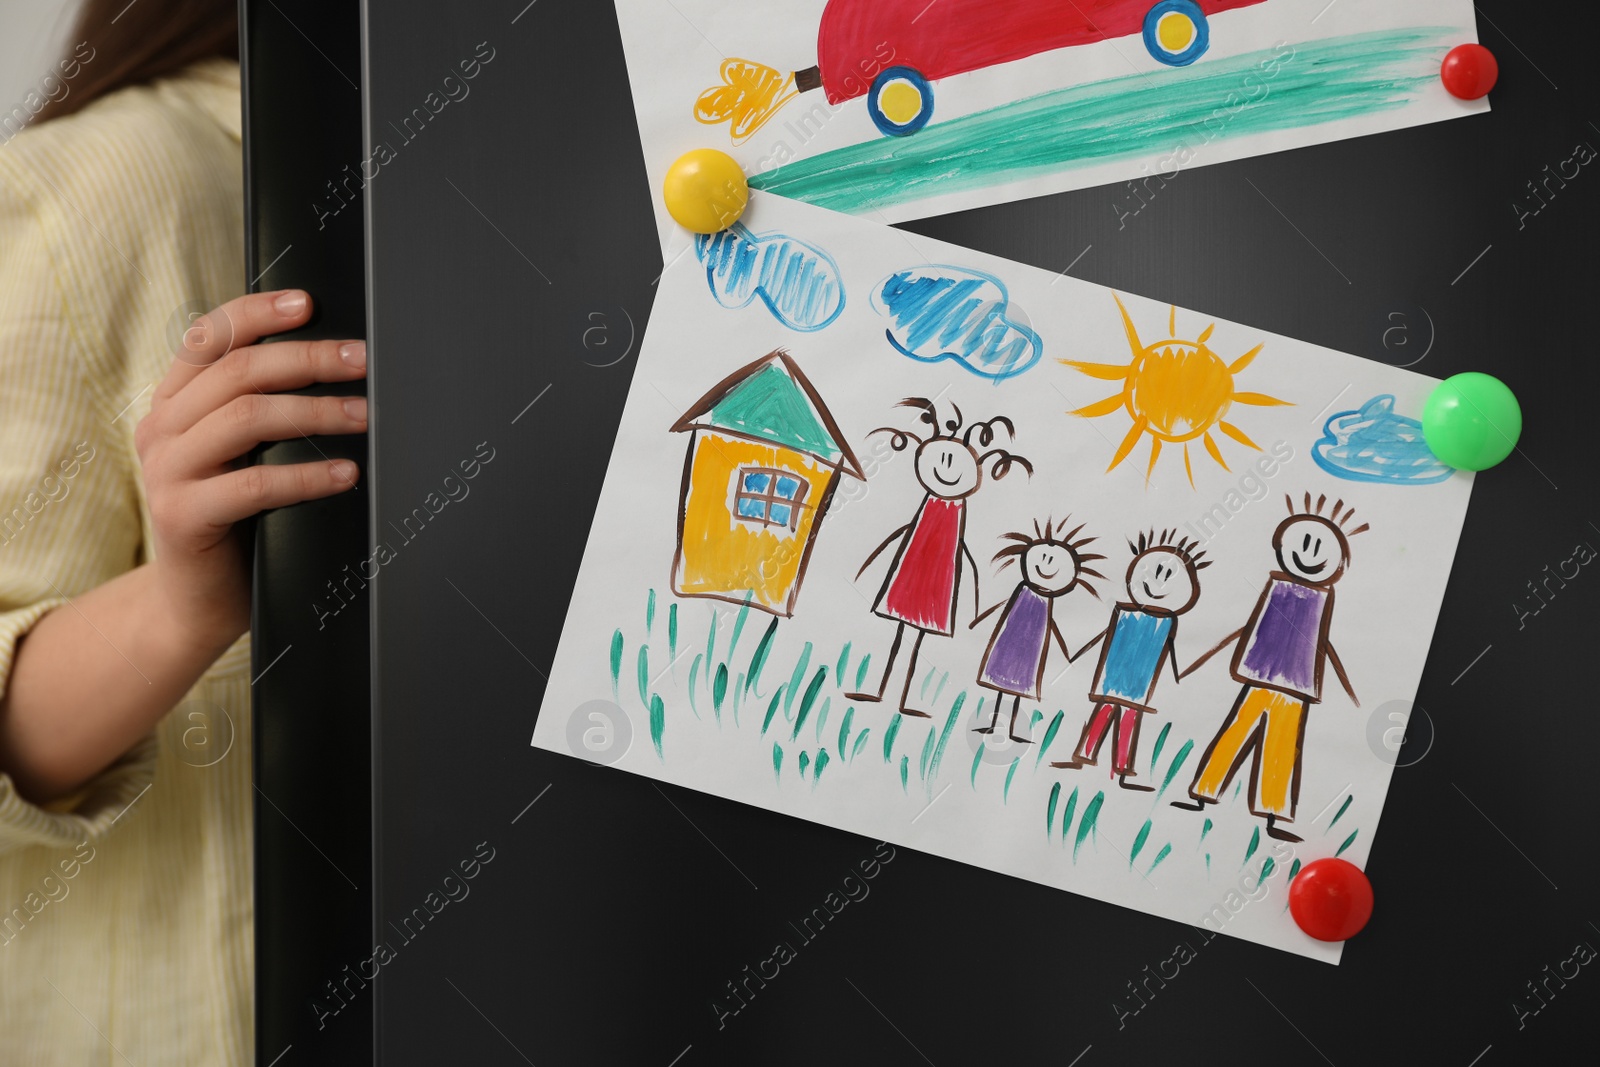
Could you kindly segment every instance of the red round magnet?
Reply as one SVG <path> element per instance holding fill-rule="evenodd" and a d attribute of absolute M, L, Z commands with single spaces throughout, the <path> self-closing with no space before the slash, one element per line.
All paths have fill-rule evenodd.
<path fill-rule="evenodd" d="M 1481 44 L 1469 43 L 1454 47 L 1444 58 L 1441 68 L 1441 78 L 1447 91 L 1458 98 L 1469 100 L 1477 99 L 1486 95 L 1496 83 L 1498 74 L 1498 64 L 1492 53 Z"/>
<path fill-rule="evenodd" d="M 1289 908 L 1296 922 L 1305 933 L 1318 940 L 1334 942 L 1347 940 L 1361 931 L 1369 920 L 1373 906 L 1373 892 L 1369 881 L 1363 872 L 1350 862 L 1335 858 L 1325 858 L 1308 863 L 1295 877 L 1289 888 Z"/>

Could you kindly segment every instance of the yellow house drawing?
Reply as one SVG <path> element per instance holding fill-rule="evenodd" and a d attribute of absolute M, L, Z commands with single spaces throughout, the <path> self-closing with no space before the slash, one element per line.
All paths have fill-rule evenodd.
<path fill-rule="evenodd" d="M 788 354 L 781 348 L 739 369 L 712 388 L 672 426 L 672 432 L 690 432 L 680 496 L 677 545 L 671 584 L 676 595 L 745 602 L 779 616 L 792 616 L 813 544 L 841 474 L 864 480 L 859 463 L 815 389 Z"/>

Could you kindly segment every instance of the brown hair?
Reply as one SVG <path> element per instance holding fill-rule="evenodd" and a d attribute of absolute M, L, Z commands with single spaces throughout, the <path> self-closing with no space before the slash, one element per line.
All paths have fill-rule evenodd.
<path fill-rule="evenodd" d="M 71 51 L 60 66 L 69 90 L 65 95 L 48 102 L 35 117 L 35 123 L 72 114 L 98 99 L 128 86 L 146 83 L 168 76 L 198 61 L 214 57 L 239 58 L 238 0 L 114 0 L 84 0 L 73 29 Z"/>

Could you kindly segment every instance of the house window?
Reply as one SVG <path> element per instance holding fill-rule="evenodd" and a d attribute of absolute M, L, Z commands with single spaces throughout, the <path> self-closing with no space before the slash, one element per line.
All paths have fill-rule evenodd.
<path fill-rule="evenodd" d="M 739 472 L 735 500 L 735 514 L 739 519 L 762 526 L 781 526 L 794 531 L 808 491 L 808 482 L 791 473 L 764 467 L 744 467 Z"/>

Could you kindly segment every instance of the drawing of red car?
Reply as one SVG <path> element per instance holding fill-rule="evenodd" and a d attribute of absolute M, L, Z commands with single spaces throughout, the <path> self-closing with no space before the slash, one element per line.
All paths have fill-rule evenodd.
<path fill-rule="evenodd" d="M 817 66 L 795 74 L 795 87 L 801 91 L 821 88 L 832 105 L 866 95 L 870 118 L 883 133 L 898 136 L 913 134 L 927 124 L 933 112 L 933 81 L 1057 49 L 1140 34 L 1149 53 L 1164 65 L 1185 66 L 1199 58 L 1209 47 L 1208 15 L 1258 4 L 1265 0 L 1035 0 L 830 0 L 820 19 Z"/>

